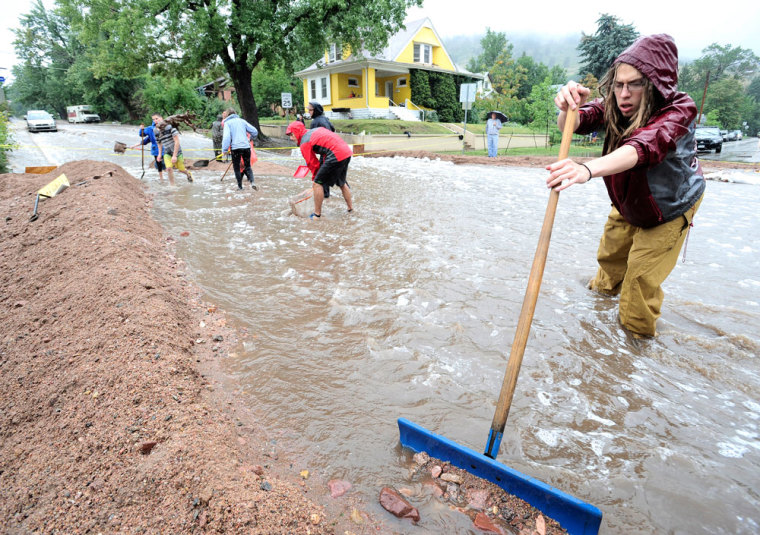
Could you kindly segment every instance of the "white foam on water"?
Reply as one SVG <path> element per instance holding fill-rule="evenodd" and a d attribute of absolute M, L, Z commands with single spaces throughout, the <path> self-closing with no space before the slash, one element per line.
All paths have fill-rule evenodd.
<path fill-rule="evenodd" d="M 539 429 L 535 434 L 536 438 L 548 446 L 553 447 L 557 447 L 560 442 L 560 434 L 557 430 L 553 430 Z"/>

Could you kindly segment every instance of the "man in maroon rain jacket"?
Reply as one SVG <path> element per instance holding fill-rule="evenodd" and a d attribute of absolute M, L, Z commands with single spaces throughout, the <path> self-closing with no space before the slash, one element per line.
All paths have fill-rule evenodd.
<path fill-rule="evenodd" d="M 568 159 L 550 165 L 547 186 L 561 190 L 577 183 L 585 183 L 594 176 L 603 176 L 613 207 L 608 217 L 597 255 L 599 270 L 588 286 L 608 295 L 620 295 L 619 315 L 622 325 L 638 336 L 654 336 L 664 296 L 661 286 L 674 267 L 695 213 L 703 197 L 705 182 L 696 154 L 695 129 L 696 105 L 687 94 L 677 91 L 678 58 L 675 44 L 669 35 L 659 34 L 640 38 L 620 54 L 599 84 L 603 98 L 586 103 L 591 90 L 569 81 L 554 98 L 559 109 L 558 126 L 563 129 L 568 109 L 580 108 L 575 121 L 575 133 L 585 134 L 604 128 L 606 134 L 602 157 L 580 164 Z"/>
<path fill-rule="evenodd" d="M 324 198 L 324 187 L 336 186 L 341 189 L 349 212 L 353 212 L 351 193 L 346 181 L 347 171 L 352 154 L 351 149 L 339 135 L 322 127 L 307 131 L 303 123 L 296 121 L 287 126 L 286 134 L 297 143 L 313 177 L 313 192 L 315 207 L 315 212 L 309 216 L 313 219 L 321 217 L 321 209 Z M 319 155 L 324 157 L 321 165 Z"/>

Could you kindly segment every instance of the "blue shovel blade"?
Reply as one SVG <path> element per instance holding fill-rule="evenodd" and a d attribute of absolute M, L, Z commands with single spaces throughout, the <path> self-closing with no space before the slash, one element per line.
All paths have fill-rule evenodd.
<path fill-rule="evenodd" d="M 398 418 L 401 445 L 417 452 L 423 451 L 440 460 L 445 461 L 476 476 L 491 482 L 513 495 L 523 500 L 558 522 L 571 535 L 597 535 L 601 523 L 602 512 L 597 508 L 538 480 L 523 474 L 484 455 L 431 432 L 407 419 Z"/>

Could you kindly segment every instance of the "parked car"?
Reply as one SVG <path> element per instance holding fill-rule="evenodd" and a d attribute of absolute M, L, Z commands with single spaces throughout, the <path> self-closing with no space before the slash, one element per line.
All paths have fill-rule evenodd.
<path fill-rule="evenodd" d="M 709 151 L 715 149 L 715 153 L 720 153 L 722 149 L 723 139 L 721 132 L 717 127 L 697 127 L 695 135 L 698 150 Z"/>
<path fill-rule="evenodd" d="M 733 131 L 729 131 L 725 139 L 724 137 L 724 140 L 731 141 L 735 141 L 738 139 L 737 134 L 735 130 L 731 130 Z"/>
<path fill-rule="evenodd" d="M 737 140 L 741 140 L 743 139 L 743 135 L 741 130 L 734 130 L 733 133 L 735 135 L 735 139 Z"/>
<path fill-rule="evenodd" d="M 49 112 L 42 110 L 29 110 L 25 116 L 28 131 L 31 132 L 49 131 L 56 132 L 57 130 L 57 126 L 55 120 Z"/>
<path fill-rule="evenodd" d="M 722 138 L 723 142 L 728 141 L 728 131 L 726 130 L 720 130 L 720 134 Z"/>

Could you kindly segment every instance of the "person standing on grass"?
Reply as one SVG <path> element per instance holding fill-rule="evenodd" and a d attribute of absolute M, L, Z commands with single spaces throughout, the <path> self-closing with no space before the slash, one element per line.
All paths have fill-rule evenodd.
<path fill-rule="evenodd" d="M 159 180 L 163 181 L 163 172 L 165 167 L 161 153 L 159 151 L 159 145 L 155 133 L 156 117 L 161 117 L 155 113 L 152 117 L 154 122 L 146 128 L 142 123 L 140 126 L 139 134 L 141 138 L 141 142 L 130 148 L 136 149 L 146 144 L 151 143 L 151 154 L 154 159 L 154 164 L 159 176 Z"/>
<path fill-rule="evenodd" d="M 351 149 L 339 135 L 321 127 L 307 131 L 302 122 L 294 121 L 287 128 L 286 135 L 298 145 L 308 167 L 312 173 L 313 179 L 313 192 L 315 207 L 315 212 L 310 215 L 311 219 L 320 218 L 322 205 L 324 198 L 324 189 L 333 186 L 339 187 L 343 194 L 349 213 L 353 211 L 351 192 L 346 180 L 348 166 L 352 155 Z M 319 157 L 323 157 L 322 162 Z"/>
<path fill-rule="evenodd" d="M 238 116 L 233 108 L 228 108 L 223 114 L 224 120 L 222 150 L 224 154 L 231 150 L 232 159 L 232 163 L 239 190 L 242 190 L 241 158 L 244 168 L 244 172 L 253 189 L 257 191 L 258 187 L 254 182 L 254 177 L 251 165 L 251 146 L 252 142 L 249 136 L 253 138 L 258 137 L 258 132 L 256 128 L 246 121 Z"/>
<path fill-rule="evenodd" d="M 547 186 L 559 190 L 589 181 L 593 176 L 602 176 L 612 204 L 597 253 L 599 268 L 589 287 L 603 294 L 619 296 L 619 320 L 636 338 L 656 336 L 656 322 L 659 317 L 664 296 L 661 286 L 673 269 L 705 190 L 705 180 L 696 154 L 695 131 L 696 104 L 686 93 L 677 92 L 678 58 L 676 45 L 670 35 L 660 34 L 640 38 L 619 55 L 598 86 L 603 97 L 586 103 L 591 90 L 572 81 L 563 86 L 554 99 L 559 109 L 558 126 L 563 130 L 569 109 L 580 108 L 575 120 L 575 133 L 585 134 L 605 128 L 603 156 L 581 164 L 567 158 L 548 166 Z"/>
<path fill-rule="evenodd" d="M 486 127 L 488 155 L 489 158 L 494 158 L 497 156 L 498 148 L 499 132 L 502 127 L 502 122 L 497 117 L 496 113 L 491 113 L 489 119 L 487 120 Z"/>
<path fill-rule="evenodd" d="M 175 186 L 174 173 L 174 167 L 186 175 L 188 182 L 193 182 L 192 174 L 185 167 L 178 130 L 161 117 L 157 123 L 159 134 L 158 138 L 159 148 L 159 152 L 162 152 L 168 175 L 170 185 Z"/>

